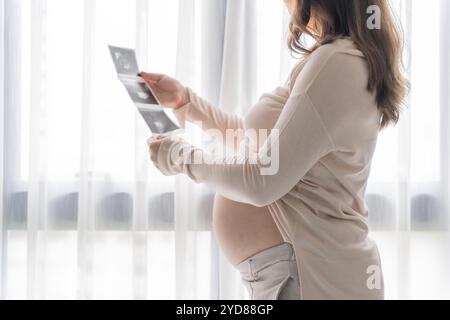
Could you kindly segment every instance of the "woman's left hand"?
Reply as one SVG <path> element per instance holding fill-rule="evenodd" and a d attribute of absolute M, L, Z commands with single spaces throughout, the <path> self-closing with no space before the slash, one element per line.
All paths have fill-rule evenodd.
<path fill-rule="evenodd" d="M 151 161 L 156 164 L 158 160 L 158 155 L 162 141 L 162 140 L 167 137 L 164 135 L 155 135 L 153 136 L 147 140 L 147 143 L 149 147 L 149 153 Z"/>
<path fill-rule="evenodd" d="M 183 139 L 177 136 L 171 135 L 166 135 L 155 135 L 147 140 L 149 151 L 150 159 L 161 173 L 167 176 L 177 175 L 185 172 L 186 167 L 189 163 L 192 153 L 196 149 Z"/>

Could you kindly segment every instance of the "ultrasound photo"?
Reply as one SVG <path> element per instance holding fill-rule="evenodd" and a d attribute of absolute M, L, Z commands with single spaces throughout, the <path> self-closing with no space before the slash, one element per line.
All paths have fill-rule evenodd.
<path fill-rule="evenodd" d="M 163 110 L 157 111 L 151 109 L 145 108 L 138 108 L 140 113 L 146 122 L 150 129 L 153 134 L 162 134 L 172 132 L 180 128 L 167 116 Z"/>
<path fill-rule="evenodd" d="M 109 46 L 110 53 L 114 62 L 116 70 L 118 74 L 132 75 L 136 76 L 140 72 L 139 69 L 136 56 L 135 51 L 131 49 Z"/>
<path fill-rule="evenodd" d="M 109 48 L 119 79 L 126 89 L 129 95 L 139 111 L 149 128 L 153 134 L 164 134 L 173 132 L 180 129 L 178 125 L 168 117 L 168 116 L 162 108 L 157 98 L 142 78 L 138 77 L 139 69 L 136 57 L 135 51 L 131 49 L 109 46 Z"/>
<path fill-rule="evenodd" d="M 134 81 L 128 80 L 121 80 L 124 85 L 133 102 L 138 104 L 151 105 L 159 105 L 157 98 L 155 97 L 145 83 L 141 82 Z"/>

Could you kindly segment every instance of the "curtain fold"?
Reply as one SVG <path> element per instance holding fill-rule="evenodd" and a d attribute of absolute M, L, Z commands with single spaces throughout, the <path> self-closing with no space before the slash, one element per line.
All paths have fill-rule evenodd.
<path fill-rule="evenodd" d="M 174 205 L 175 269 L 175 298 L 180 299 L 198 299 L 210 295 L 208 286 L 202 288 L 201 284 L 209 283 L 210 272 L 209 263 L 199 268 L 202 258 L 208 254 L 210 238 L 206 234 L 203 238 L 199 226 L 200 220 L 198 203 L 202 201 L 205 194 L 201 187 L 194 184 L 183 177 L 175 177 Z M 186 85 L 192 87 L 198 87 L 201 79 L 198 69 L 201 62 L 200 54 L 201 36 L 197 33 L 201 27 L 199 20 L 201 16 L 201 5 L 199 1 L 190 0 L 179 2 L 178 17 L 178 24 L 176 78 Z M 200 245 L 202 249 L 198 250 Z"/>
<path fill-rule="evenodd" d="M 237 112 L 242 113 L 248 110 L 256 98 L 256 65 L 257 61 L 256 32 L 256 0 L 240 1 L 231 0 L 227 2 L 226 13 L 226 20 L 224 38 L 221 85 L 219 105 L 223 108 L 231 112 Z"/>
<path fill-rule="evenodd" d="M 46 92 L 48 88 L 45 76 L 46 64 L 44 49 L 46 42 L 45 32 L 46 14 L 46 0 L 32 1 L 30 8 L 30 37 L 31 63 L 29 83 L 30 94 L 29 129 L 30 146 L 29 151 L 33 156 L 29 158 L 29 168 L 27 214 L 27 298 L 34 299 L 42 295 L 43 283 L 44 267 L 42 263 L 46 250 L 46 232 L 48 228 L 47 217 L 48 206 L 47 151 L 47 130 L 48 126 L 45 115 L 47 113 Z"/>
<path fill-rule="evenodd" d="M 21 35 L 14 32 L 21 29 L 20 3 L 6 0 L 3 0 L 2 4 L 4 20 L 2 20 L 3 28 L 3 62 L 2 75 L 3 81 L 2 86 L 4 95 L 2 100 L 3 110 L 2 116 L 3 124 L 2 136 L 3 134 L 2 155 L 3 161 L 2 182 L 3 191 L 2 198 L 3 203 L 2 220 L 2 232 L 1 236 L 2 242 L 2 288 L 1 286 L 2 300 L 7 297 L 9 273 L 8 268 L 8 253 L 11 249 L 8 243 L 8 230 L 13 223 L 11 218 L 13 209 L 25 208 L 26 202 L 16 206 L 11 206 L 11 196 L 14 189 L 18 190 L 18 186 L 14 184 L 13 178 L 18 172 L 18 148 L 20 148 L 19 131 L 19 126 L 20 112 L 13 112 L 13 110 L 18 110 L 21 100 L 16 93 L 20 91 L 21 83 L 19 79 L 22 69 L 19 63 L 21 48 Z M 17 210 L 19 215 L 23 214 L 23 210 Z"/>
<path fill-rule="evenodd" d="M 441 198 L 444 201 L 442 211 L 450 214 L 450 137 L 450 66 L 450 35 L 447 30 L 450 30 L 450 20 L 447 18 L 450 13 L 450 5 L 449 1 L 441 0 L 440 5 L 440 65 L 441 69 L 440 76 L 440 86 L 441 98 L 440 96 L 441 114 L 440 124 L 441 130 L 441 134 L 440 138 L 441 142 L 441 176 L 443 180 L 441 190 Z M 450 219 L 447 219 L 448 225 L 450 225 Z"/>
<path fill-rule="evenodd" d="M 147 158 L 145 149 L 141 148 L 142 144 L 141 138 L 145 133 L 145 129 L 140 121 L 139 117 L 136 113 L 135 120 L 135 135 L 134 140 L 135 148 L 135 171 L 134 176 L 135 186 L 133 192 L 134 197 L 133 208 L 133 223 L 132 227 L 133 233 L 133 238 L 132 242 L 133 250 L 133 299 L 148 299 L 147 293 L 149 289 L 147 281 L 148 277 L 148 236 L 146 230 L 148 230 L 148 219 L 146 213 L 150 209 L 146 200 L 149 192 L 147 175 L 140 174 L 145 171 Z M 147 1 L 143 0 L 137 0 L 136 5 L 136 54 L 143 70 L 147 70 L 148 66 L 149 16 L 145 13 L 149 12 L 149 6 Z"/>
<path fill-rule="evenodd" d="M 4 153 L 0 158 L 0 300 L 3 299 L 4 293 L 4 285 L 6 277 L 5 270 L 5 262 L 4 254 L 6 251 L 6 242 L 5 238 L 6 232 L 6 227 L 3 212 L 4 212 L 3 205 L 4 201 L 3 197 L 4 193 L 3 188 L 4 179 L 3 175 L 4 169 Z M 0 0 L 0 70 L 4 70 L 5 53 L 5 41 L 4 37 L 5 31 L 4 0 Z M 4 72 L 0 72 L 0 150 L 4 144 L 4 91 L 5 86 L 4 83 Z"/>
<path fill-rule="evenodd" d="M 92 109 L 93 73 L 96 24 L 95 22 L 97 0 L 83 0 L 82 19 L 83 19 L 81 59 L 81 98 L 80 104 L 81 112 L 80 131 L 79 175 L 77 223 L 77 258 L 78 282 L 77 297 L 81 299 L 86 299 L 93 298 L 92 286 L 93 252 L 92 244 L 94 240 L 93 233 L 95 229 L 95 214 L 92 196 L 94 191 L 92 172 L 90 168 L 92 155 L 93 152 L 91 143 L 92 135 Z"/>

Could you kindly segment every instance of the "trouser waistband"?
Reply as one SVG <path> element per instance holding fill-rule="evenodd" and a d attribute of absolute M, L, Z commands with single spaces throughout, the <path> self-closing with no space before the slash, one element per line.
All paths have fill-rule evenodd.
<path fill-rule="evenodd" d="M 283 244 L 270 248 L 259 253 L 244 261 L 237 266 L 237 268 L 243 276 L 258 272 L 263 269 L 280 261 L 295 261 L 295 253 L 292 245 L 288 243 L 283 243 Z M 252 268 L 248 268 L 251 262 Z"/>

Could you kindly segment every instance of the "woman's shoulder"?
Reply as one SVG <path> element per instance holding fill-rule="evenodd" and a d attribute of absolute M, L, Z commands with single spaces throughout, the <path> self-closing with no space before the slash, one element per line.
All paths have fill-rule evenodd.
<path fill-rule="evenodd" d="M 364 58 L 363 54 L 357 47 L 351 38 L 346 37 L 337 39 L 319 46 L 310 54 L 301 58 L 299 62 L 295 65 L 290 74 L 289 83 L 292 90 L 295 83 L 298 78 L 302 73 L 303 76 L 303 70 L 307 67 L 313 71 L 321 70 L 329 61 L 333 56 L 340 54 L 356 57 L 357 59 Z"/>
<path fill-rule="evenodd" d="M 332 136 L 338 141 L 341 136 L 347 137 L 353 132 L 362 136 L 366 136 L 378 131 L 379 115 L 374 95 L 367 89 L 369 78 L 369 70 L 367 62 L 363 55 L 356 47 L 351 40 L 343 39 L 322 46 L 315 50 L 310 56 L 297 80 L 292 93 L 294 95 L 306 95 L 320 116 Z"/>
<path fill-rule="evenodd" d="M 320 87 L 324 85 L 324 80 L 329 84 L 328 80 L 332 79 L 338 82 L 342 79 L 349 80 L 354 79 L 359 81 L 364 80 L 368 80 L 368 74 L 367 63 L 362 52 L 358 49 L 352 40 L 348 38 L 343 38 L 322 45 L 316 49 L 308 56 L 307 56 L 302 64 L 301 71 L 296 74 L 291 81 L 293 94 L 302 94 L 307 92 L 308 90 L 319 82 Z"/>
<path fill-rule="evenodd" d="M 355 42 L 349 37 L 340 37 L 342 38 L 331 39 L 327 41 L 322 45 L 319 46 L 311 55 L 311 57 L 317 56 L 320 57 L 328 56 L 339 53 L 346 54 L 351 56 L 360 57 L 364 58 L 364 54 L 359 50 Z"/>

